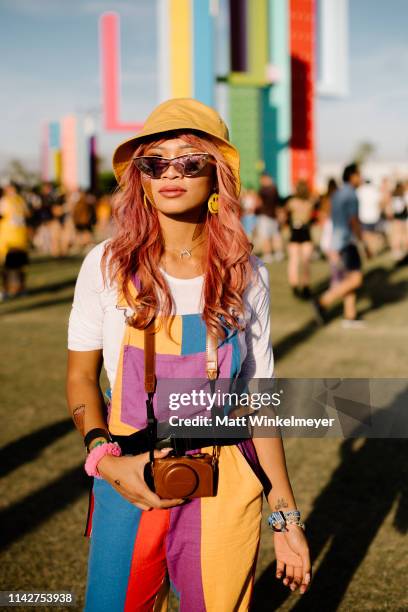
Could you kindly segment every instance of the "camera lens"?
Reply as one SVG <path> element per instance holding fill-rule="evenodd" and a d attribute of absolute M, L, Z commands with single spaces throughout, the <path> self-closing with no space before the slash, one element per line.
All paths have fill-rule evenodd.
<path fill-rule="evenodd" d="M 173 465 L 166 469 L 163 474 L 163 482 L 164 488 L 170 492 L 169 498 L 182 497 L 186 497 L 194 493 L 198 485 L 198 479 L 196 471 L 190 467 L 185 465 Z"/>

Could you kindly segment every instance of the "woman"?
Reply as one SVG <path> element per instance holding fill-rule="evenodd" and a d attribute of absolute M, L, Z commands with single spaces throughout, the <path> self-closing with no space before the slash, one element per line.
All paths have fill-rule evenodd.
<path fill-rule="evenodd" d="M 272 509 L 282 511 L 280 526 L 273 518 L 276 533 L 277 573 L 292 590 L 306 591 L 311 573 L 308 549 L 298 514 L 293 521 L 287 512 L 297 510 L 286 470 L 281 439 L 273 438 L 220 446 L 217 496 L 190 499 L 162 499 L 147 486 L 144 476 L 150 453 L 115 456 L 106 429 L 114 436 L 127 436 L 146 428 L 146 398 L 143 385 L 144 367 L 143 330 L 156 316 L 160 323 L 155 334 L 156 378 L 204 377 L 207 331 L 218 335 L 218 375 L 225 378 L 241 375 L 271 378 L 274 365 L 269 337 L 269 293 L 267 271 L 250 257 L 250 246 L 239 221 L 239 154 L 228 141 L 228 129 L 214 110 L 192 99 L 174 99 L 161 104 L 148 118 L 141 133 L 118 147 L 113 157 L 114 168 L 120 187 L 113 210 L 117 227 L 115 237 L 94 248 L 85 259 L 78 278 L 70 321 L 67 390 L 69 408 L 78 427 L 85 434 L 90 456 L 100 457 L 90 506 L 91 538 L 85 610 L 166 610 L 169 585 L 179 598 L 181 611 L 247 610 L 250 603 L 259 542 L 263 486 L 257 474 L 262 471 L 269 484 L 265 491 Z M 105 421 L 104 406 L 99 384 L 102 354 L 112 390 L 112 401 Z M 169 448 L 154 451 L 155 458 L 168 456 Z M 210 446 L 201 448 L 202 453 L 213 451 Z"/>
<path fill-rule="evenodd" d="M 294 294 L 297 297 L 310 298 L 310 264 L 313 253 L 313 245 L 310 230 L 313 212 L 313 204 L 308 186 L 305 181 L 300 180 L 297 184 L 294 196 L 289 199 L 287 204 L 290 232 L 290 238 L 288 248 L 288 280 Z"/>
<path fill-rule="evenodd" d="M 277 188 L 271 176 L 265 173 L 260 176 L 260 183 L 259 196 L 261 200 L 261 206 L 257 211 L 258 217 L 257 221 L 256 234 L 260 244 L 259 245 L 264 263 L 271 263 L 274 261 L 280 261 L 284 259 L 284 253 L 283 242 L 280 230 L 278 215 L 279 217 L 280 198 Z"/>
<path fill-rule="evenodd" d="M 27 219 L 29 216 L 29 211 L 25 201 L 18 193 L 15 185 L 10 183 L 4 187 L 4 194 L 0 199 L 0 263 L 2 270 L 3 291 L 0 295 L 0 300 L 26 294 L 25 282 L 26 274 L 25 270 L 28 263 L 28 259 L 29 237 L 27 225 Z"/>
<path fill-rule="evenodd" d="M 249 186 L 241 192 L 240 200 L 241 210 L 241 222 L 248 240 L 252 242 L 256 233 L 257 219 L 257 210 L 260 204 L 260 199 L 257 193 L 252 186 Z"/>
<path fill-rule="evenodd" d="M 408 203 L 403 182 L 398 182 L 395 187 L 390 203 L 391 233 L 391 249 L 393 258 L 397 261 L 403 260 L 408 252 L 408 228 L 407 224 L 408 216 Z"/>

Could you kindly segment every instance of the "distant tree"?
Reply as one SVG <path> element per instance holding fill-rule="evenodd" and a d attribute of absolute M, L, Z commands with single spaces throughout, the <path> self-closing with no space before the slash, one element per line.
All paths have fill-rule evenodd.
<path fill-rule="evenodd" d="M 40 180 L 38 174 L 32 171 L 28 170 L 20 160 L 14 159 L 13 158 L 5 168 L 5 174 L 8 179 L 19 184 L 30 186 L 37 184 Z"/>
<path fill-rule="evenodd" d="M 376 151 L 376 146 L 374 143 L 367 141 L 363 141 L 357 145 L 355 152 L 353 156 L 354 161 L 359 164 L 362 164 L 368 160 Z"/>
<path fill-rule="evenodd" d="M 98 183 L 99 191 L 103 194 L 109 194 L 113 193 L 117 186 L 117 182 L 115 177 L 112 171 L 103 171 L 98 174 Z"/>

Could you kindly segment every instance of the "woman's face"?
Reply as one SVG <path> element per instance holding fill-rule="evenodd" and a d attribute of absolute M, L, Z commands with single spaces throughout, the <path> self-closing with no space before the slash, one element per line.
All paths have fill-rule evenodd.
<path fill-rule="evenodd" d="M 194 177 L 183 177 L 182 172 L 171 165 L 164 171 L 159 179 L 153 179 L 142 173 L 142 184 L 148 198 L 157 210 L 165 214 L 179 214 L 187 212 L 201 206 L 206 201 L 213 190 L 214 182 L 214 165 L 209 163 Z M 144 156 L 158 156 L 169 159 L 188 154 L 200 152 L 196 147 L 179 138 L 171 138 L 157 145 L 153 144 L 146 149 Z"/>

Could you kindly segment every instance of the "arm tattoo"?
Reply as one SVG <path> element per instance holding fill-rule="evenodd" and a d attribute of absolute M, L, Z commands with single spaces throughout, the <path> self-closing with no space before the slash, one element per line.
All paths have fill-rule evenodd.
<path fill-rule="evenodd" d="M 84 435 L 84 420 L 85 408 L 85 404 L 81 404 L 74 408 L 74 409 L 72 413 L 72 417 L 76 427 L 82 435 L 83 437 Z"/>
<path fill-rule="evenodd" d="M 278 498 L 278 499 L 275 505 L 275 510 L 277 511 L 283 508 L 287 508 L 288 506 L 288 504 L 284 498 Z"/>

